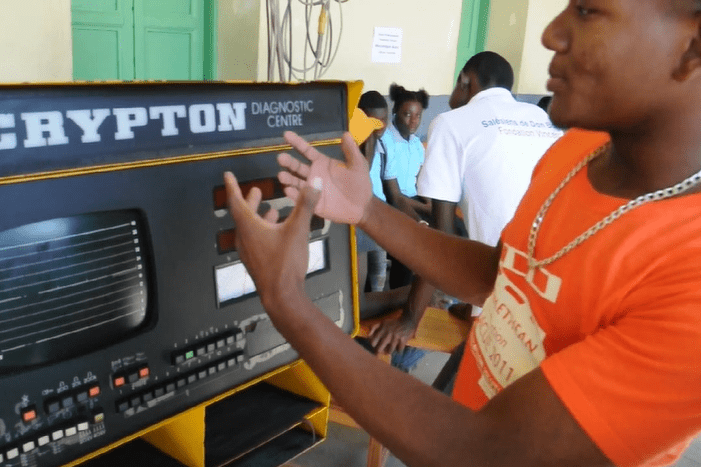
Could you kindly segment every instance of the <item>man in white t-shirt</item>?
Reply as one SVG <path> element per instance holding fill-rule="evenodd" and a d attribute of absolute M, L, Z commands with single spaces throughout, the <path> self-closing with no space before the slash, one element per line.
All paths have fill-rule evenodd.
<path fill-rule="evenodd" d="M 418 176 L 417 187 L 419 195 L 431 199 L 434 227 L 454 234 L 455 209 L 458 205 L 463 214 L 469 238 L 493 246 L 497 245 L 502 230 L 511 219 L 530 182 L 532 171 L 537 162 L 562 132 L 551 124 L 548 114 L 536 105 L 516 101 L 512 95 L 513 73 L 511 66 L 504 58 L 493 52 L 482 52 L 472 57 L 460 73 L 449 103 L 452 110 L 438 115 L 429 126 L 428 145 L 424 164 Z M 414 280 L 408 301 L 400 318 L 386 320 L 371 331 L 371 342 L 378 352 L 390 352 L 403 349 L 406 343 L 413 335 L 434 291 L 433 287 L 419 278 Z"/>

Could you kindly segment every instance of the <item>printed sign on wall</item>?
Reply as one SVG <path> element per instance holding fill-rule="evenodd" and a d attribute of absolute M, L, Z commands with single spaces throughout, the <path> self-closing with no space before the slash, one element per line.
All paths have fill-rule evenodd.
<path fill-rule="evenodd" d="M 377 63 L 401 63 L 402 37 L 402 28 L 375 27 L 372 48 L 372 62 Z"/>

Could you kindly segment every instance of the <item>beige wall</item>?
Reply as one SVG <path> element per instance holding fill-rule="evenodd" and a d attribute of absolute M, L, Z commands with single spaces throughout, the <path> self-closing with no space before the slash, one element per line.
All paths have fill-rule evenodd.
<path fill-rule="evenodd" d="M 528 12 L 528 0 L 490 0 L 490 14 L 485 49 L 498 53 L 506 58 L 513 67 L 515 75 L 515 82 L 514 91 L 518 90 L 519 83 L 521 79 L 520 72 L 523 54 L 523 48 Z"/>
<path fill-rule="evenodd" d="M 387 95 L 390 83 L 395 82 L 413 90 L 424 88 L 431 94 L 449 94 L 452 88 L 462 0 L 352 0 L 342 4 L 343 30 L 340 49 L 333 64 L 322 78 L 327 79 L 352 80 L 362 79 L 365 83 L 365 89 L 375 89 Z M 402 61 L 398 64 L 373 63 L 370 58 L 374 27 L 386 27 L 401 28 L 403 32 Z M 261 28 L 259 79 L 264 80 L 267 76 L 267 48 L 264 10 L 261 16 Z M 294 41 L 301 47 L 305 27 L 301 5 L 295 0 L 293 13 L 295 31 Z M 331 2 L 335 29 L 340 24 L 336 2 Z M 302 49 L 295 47 L 293 58 L 301 63 Z M 314 20 L 319 17 L 317 8 Z"/>
<path fill-rule="evenodd" d="M 218 79 L 226 80 L 230 79 L 249 80 L 256 80 L 258 75 L 258 43 L 261 0 L 218 0 L 218 7 Z"/>
<path fill-rule="evenodd" d="M 548 76 L 547 70 L 553 53 L 544 48 L 541 42 L 542 33 L 551 20 L 561 12 L 567 6 L 567 0 L 529 0 L 528 15 L 524 40 L 522 60 L 519 73 L 520 79 L 516 89 L 518 93 L 539 94 L 547 93 L 545 86 Z"/>
<path fill-rule="evenodd" d="M 1 9 L 0 20 L 0 82 L 47 81 L 66 81 L 72 79 L 72 49 L 70 0 L 0 0 Z"/>
<path fill-rule="evenodd" d="M 341 46 L 335 61 L 323 78 L 346 80 L 364 79 L 366 89 L 376 89 L 386 95 L 390 83 L 395 81 L 411 89 L 425 88 L 432 95 L 449 94 L 451 90 L 462 0 L 353 0 L 343 4 L 343 31 Z M 2 11 L 0 18 L 0 82 L 31 81 L 68 81 L 72 79 L 72 57 L 70 0 L 0 0 Z M 522 93 L 544 93 L 548 65 L 551 55 L 539 42 L 544 26 L 566 5 L 567 0 L 492 0 L 486 48 L 503 54 L 513 64 L 517 78 L 515 91 Z M 218 75 L 220 79 L 265 80 L 267 67 L 266 25 L 263 0 L 218 0 Z M 375 26 L 403 28 L 403 54 L 401 64 L 378 64 L 371 61 L 371 46 Z M 295 38 L 304 31 L 303 18 L 298 8 L 295 12 Z M 340 24 L 336 4 L 332 1 L 335 26 Z M 300 60 L 301 51 L 295 51 Z"/>

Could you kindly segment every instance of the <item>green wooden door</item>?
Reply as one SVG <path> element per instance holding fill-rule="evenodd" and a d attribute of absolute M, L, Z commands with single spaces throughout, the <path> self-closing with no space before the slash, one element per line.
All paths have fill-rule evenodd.
<path fill-rule="evenodd" d="M 133 0 L 72 0 L 73 77 L 78 80 L 99 80 L 118 79 L 123 80 L 134 79 L 134 45 Z"/>
<path fill-rule="evenodd" d="M 215 19 L 212 14 L 216 0 L 72 0 L 73 48 L 74 80 L 134 79 L 191 80 L 213 79 L 215 61 L 213 48 Z"/>
<path fill-rule="evenodd" d="M 204 37 L 203 0 L 134 0 L 134 21 L 136 52 L 135 57 L 135 67 L 136 77 L 140 79 L 158 79 L 181 80 L 203 79 L 203 55 Z"/>

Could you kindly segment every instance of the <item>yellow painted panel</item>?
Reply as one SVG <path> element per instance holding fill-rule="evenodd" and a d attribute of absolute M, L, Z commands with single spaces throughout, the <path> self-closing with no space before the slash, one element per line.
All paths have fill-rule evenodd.
<path fill-rule="evenodd" d="M 324 406 L 328 406 L 330 402 L 330 395 L 328 391 L 315 374 L 311 370 L 305 362 L 301 361 L 300 362 L 283 372 L 278 373 L 270 377 L 265 381 L 287 391 L 318 402 Z"/>
<path fill-rule="evenodd" d="M 329 417 L 329 409 L 326 407 L 318 410 L 309 415 L 306 419 L 310 422 L 314 429 L 314 433 L 316 434 L 317 440 L 321 439 L 326 438 L 327 434 L 327 430 Z"/>
<path fill-rule="evenodd" d="M 350 123 L 353 117 L 353 112 L 355 108 L 356 108 L 362 94 L 364 83 L 363 81 L 350 81 L 346 83 L 348 91 L 347 93 L 348 109 L 348 117 Z"/>
<path fill-rule="evenodd" d="M 170 422 L 144 435 L 142 438 L 163 452 L 176 459 L 188 467 L 205 467 L 205 451 L 204 447 L 205 435 L 205 406 L 199 406 L 176 417 Z"/>

